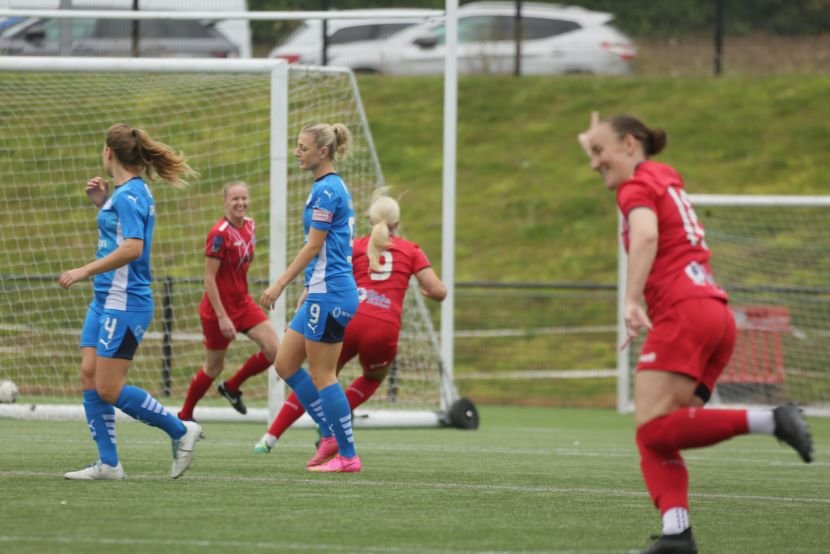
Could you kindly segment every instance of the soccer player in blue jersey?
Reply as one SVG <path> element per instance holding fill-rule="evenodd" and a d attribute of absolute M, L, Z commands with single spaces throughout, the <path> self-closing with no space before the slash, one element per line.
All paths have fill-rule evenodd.
<path fill-rule="evenodd" d="M 162 429 L 171 437 L 173 444 L 172 479 L 180 477 L 191 464 L 193 448 L 202 434 L 198 423 L 178 420 L 145 390 L 126 384 L 128 370 L 136 350 L 152 320 L 154 303 L 151 282 L 150 257 L 156 213 L 152 194 L 142 175 L 151 181 L 157 177 L 177 187 L 186 184 L 183 178 L 195 174 L 184 157 L 163 143 L 153 140 L 144 130 L 117 123 L 107 131 L 102 157 L 104 171 L 116 184 L 111 196 L 106 181 L 99 177 L 91 178 L 86 185 L 86 192 L 91 202 L 98 208 L 98 247 L 95 261 L 60 274 L 58 282 L 64 289 L 93 276 L 94 296 L 87 313 L 81 335 L 81 381 L 83 389 L 83 404 L 89 428 L 99 452 L 99 459 L 88 467 L 64 474 L 67 480 L 106 480 L 125 479 L 125 474 L 117 454 L 114 406 L 139 421 Z"/>
<path fill-rule="evenodd" d="M 307 469 L 316 472 L 360 472 L 361 463 L 355 449 L 348 400 L 337 379 L 336 366 L 342 346 L 345 329 L 358 308 L 358 294 L 351 263 L 355 219 L 351 196 L 345 183 L 334 170 L 334 162 L 347 157 L 351 140 L 350 133 L 343 124 L 319 124 L 305 126 L 299 134 L 295 154 L 300 168 L 310 171 L 314 179 L 305 207 L 303 218 L 305 243 L 281 277 L 261 294 L 260 302 L 263 307 L 271 309 L 288 284 L 305 269 L 305 289 L 300 299 L 297 311 L 286 332 L 275 362 L 276 371 L 294 391 L 307 412 L 321 429 L 322 437 L 316 453 L 307 463 Z M 309 372 L 300 367 L 307 357 Z"/>

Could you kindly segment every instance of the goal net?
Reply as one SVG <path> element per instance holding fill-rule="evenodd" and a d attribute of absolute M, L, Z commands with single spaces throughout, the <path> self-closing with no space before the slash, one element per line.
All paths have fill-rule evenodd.
<path fill-rule="evenodd" d="M 773 405 L 792 400 L 816 414 L 830 414 L 830 256 L 830 197 L 691 195 L 697 215 L 705 228 L 705 240 L 712 253 L 711 259 L 715 278 L 728 293 L 738 332 L 735 350 L 714 391 L 713 402 L 728 405 Z M 620 409 L 631 409 L 633 374 L 642 344 L 641 339 L 630 348 L 620 363 Z M 620 339 L 625 328 L 620 324 Z M 626 284 L 621 280 L 620 291 Z"/>
<path fill-rule="evenodd" d="M 90 177 L 101 174 L 101 152 L 106 128 L 121 121 L 145 129 L 155 138 L 185 153 L 201 177 L 180 191 L 159 182 L 152 186 L 158 213 L 152 259 L 156 314 L 130 369 L 129 381 L 154 393 L 170 408 L 180 406 L 192 376 L 205 362 L 197 307 L 203 295 L 204 241 L 209 228 L 223 215 L 222 186 L 230 180 L 246 180 L 250 190 L 250 215 L 256 220 L 258 245 L 249 275 L 250 291 L 255 298 L 292 258 L 304 242 L 300 215 L 312 181 L 308 173 L 297 168 L 291 156 L 299 129 L 311 122 L 345 123 L 354 135 L 354 155 L 338 167 L 353 194 L 358 236 L 369 232 L 364 214 L 373 190 L 384 183 L 353 74 L 330 68 L 286 68 L 283 62 L 271 60 L 217 61 L 182 60 L 22 59 L 0 58 L 0 204 L 6 223 L 0 242 L 0 378 L 14 381 L 21 392 L 16 409 L 40 417 L 62 412 L 61 405 L 79 406 L 79 331 L 91 296 L 91 283 L 81 283 L 66 291 L 56 286 L 59 273 L 94 259 L 97 236 L 94 207 L 87 201 L 83 187 Z M 397 367 L 391 379 L 356 416 L 356 424 L 383 425 L 385 420 L 368 414 L 390 414 L 392 425 L 442 424 L 456 391 L 451 383 L 443 382 L 430 315 L 414 290 L 407 295 Z M 250 420 L 265 420 L 279 404 L 282 395 L 272 393 L 269 407 L 268 377 L 262 373 L 243 385 Z M 242 419 L 212 389 L 196 408 L 196 419 Z M 241 334 L 228 350 L 223 378 L 228 378 L 258 347 Z M 282 335 L 286 307 L 295 305 L 302 286 L 301 278 L 289 287 L 273 321 Z M 340 376 L 345 386 L 359 373 L 359 366 L 352 362 Z M 0 406 L 0 415 L 12 413 L 13 406 Z M 80 417 L 80 407 L 64 412 Z"/>

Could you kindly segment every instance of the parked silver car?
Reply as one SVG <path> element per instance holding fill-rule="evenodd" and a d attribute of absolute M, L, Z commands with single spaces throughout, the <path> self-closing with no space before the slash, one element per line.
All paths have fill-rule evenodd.
<path fill-rule="evenodd" d="M 86 19 L 27 18 L 0 30 L 0 54 L 9 55 L 50 56 L 58 55 L 87 56 L 130 56 L 132 52 L 132 20 Z M 210 25 L 193 20 L 150 20 L 139 20 L 139 56 L 144 57 L 215 57 L 220 58 L 239 57 L 239 49 L 223 35 Z M 61 53 L 60 27 L 63 22 L 69 28 L 69 38 L 66 51 Z"/>
<path fill-rule="evenodd" d="M 389 8 L 369 10 L 341 10 L 336 13 L 357 16 L 363 13 L 371 13 L 372 17 L 345 19 L 332 19 L 327 22 L 327 57 L 329 65 L 345 65 L 356 71 L 363 69 L 348 62 L 354 55 L 361 58 L 371 53 L 376 53 L 385 40 L 396 33 L 424 21 L 431 10 Z M 283 58 L 292 63 L 298 63 L 306 65 L 319 65 L 322 59 L 322 20 L 310 19 L 305 21 L 280 44 L 270 51 L 268 58 Z M 423 17 L 398 17 L 403 10 L 411 14 L 424 13 Z"/>
<path fill-rule="evenodd" d="M 523 38 L 521 52 L 522 75 L 574 73 L 620 75 L 631 73 L 630 63 L 636 56 L 636 48 L 628 37 L 612 26 L 613 14 L 577 7 L 536 3 L 523 3 L 522 16 Z M 459 73 L 510 73 L 514 70 L 515 52 L 515 3 L 507 1 L 465 3 L 458 11 L 458 43 L 457 56 Z M 445 56 L 445 29 L 442 19 L 434 19 L 404 29 L 380 43 L 372 43 L 370 48 L 355 48 L 330 57 L 331 64 L 380 73 L 409 75 L 416 74 L 438 74 L 443 71 Z"/>

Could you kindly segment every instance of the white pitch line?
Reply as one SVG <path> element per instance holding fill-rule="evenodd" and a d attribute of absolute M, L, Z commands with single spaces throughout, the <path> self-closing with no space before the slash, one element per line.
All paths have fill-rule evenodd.
<path fill-rule="evenodd" d="M 434 483 L 390 481 L 374 481 L 366 479 L 358 479 L 352 480 L 317 478 L 312 479 L 306 478 L 291 479 L 261 476 L 224 476 L 197 474 L 189 474 L 188 480 L 212 482 L 239 481 L 258 483 L 267 483 L 279 485 L 292 484 L 312 485 L 329 487 L 335 485 L 364 487 L 368 486 L 425 489 L 520 493 L 534 494 L 604 496 L 647 497 L 647 491 L 601 488 L 530 486 L 507 484 Z M 743 495 L 719 493 L 690 493 L 691 497 L 699 498 L 754 502 L 778 502 L 786 504 L 825 504 L 830 505 L 830 498 L 785 497 L 762 495 Z M 60 479 L 59 473 L 40 472 L 0 471 L 0 478 L 40 477 Z M 168 480 L 169 478 L 154 474 L 127 473 L 134 478 L 149 480 Z"/>
<path fill-rule="evenodd" d="M 417 549 L 394 547 L 361 546 L 358 551 L 353 547 L 334 544 L 322 544 L 318 542 L 305 544 L 266 541 L 184 540 L 129 538 L 122 537 L 114 538 L 75 538 L 59 537 L 0 535 L 0 543 L 25 542 L 69 545 L 76 544 L 147 546 L 190 546 L 214 548 L 254 548 L 275 551 L 296 550 L 304 552 L 318 551 L 323 552 L 356 552 L 410 554 L 627 554 L 638 551 L 626 550 L 531 550 L 499 550 Z"/>

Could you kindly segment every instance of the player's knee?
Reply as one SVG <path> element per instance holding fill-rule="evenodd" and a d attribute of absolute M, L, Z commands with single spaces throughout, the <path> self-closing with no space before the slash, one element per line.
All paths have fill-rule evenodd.
<path fill-rule="evenodd" d="M 117 401 L 121 391 L 122 385 L 116 386 L 109 383 L 99 383 L 96 387 L 96 391 L 101 398 L 106 402 L 110 404 L 115 404 Z"/>
<path fill-rule="evenodd" d="M 277 343 L 275 339 L 273 342 L 269 341 L 264 344 L 261 350 L 266 359 L 271 362 L 275 362 L 278 350 Z"/>
<path fill-rule="evenodd" d="M 389 367 L 388 365 L 381 368 L 374 368 L 371 370 L 364 370 L 363 374 L 366 378 L 374 381 L 381 382 L 386 378 L 389 372 Z"/>

